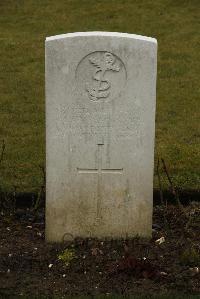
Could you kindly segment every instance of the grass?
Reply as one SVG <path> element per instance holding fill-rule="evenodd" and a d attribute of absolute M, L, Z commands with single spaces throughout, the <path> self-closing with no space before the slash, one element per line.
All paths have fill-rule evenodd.
<path fill-rule="evenodd" d="M 39 165 L 44 165 L 45 155 L 44 69 L 44 41 L 46 36 L 78 31 L 93 31 L 97 30 L 126 32 L 155 37 L 158 39 L 158 68 L 157 101 L 156 138 L 155 162 L 158 156 L 164 158 L 175 184 L 184 189 L 198 189 L 200 185 L 200 114 L 199 103 L 200 91 L 199 82 L 200 64 L 199 38 L 200 26 L 200 0 L 194 0 L 133 0 L 60 0 L 56 1 L 50 0 L 17 0 L 0 1 L 0 106 L 0 143 L 4 138 L 6 146 L 5 154 L 0 173 L 0 185 L 7 190 L 12 190 L 15 185 L 17 190 L 31 192 L 37 190 L 42 182 L 43 177 Z M 158 186 L 156 176 L 154 186 Z"/>

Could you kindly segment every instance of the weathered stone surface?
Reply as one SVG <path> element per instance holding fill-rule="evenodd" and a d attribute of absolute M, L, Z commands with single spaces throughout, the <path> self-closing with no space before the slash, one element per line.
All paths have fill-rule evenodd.
<path fill-rule="evenodd" d="M 86 32 L 60 35 L 46 38 L 46 145 L 47 159 L 46 163 L 47 173 L 46 230 L 46 240 L 51 241 L 59 241 L 76 237 L 109 237 L 113 238 L 130 237 L 137 235 L 150 236 L 152 229 L 152 206 L 155 110 L 156 88 L 156 61 L 157 43 L 155 39 L 131 34 L 100 32 Z"/>

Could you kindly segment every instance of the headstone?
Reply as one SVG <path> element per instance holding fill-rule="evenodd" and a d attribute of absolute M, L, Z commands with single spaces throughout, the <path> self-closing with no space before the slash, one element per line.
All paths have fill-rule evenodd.
<path fill-rule="evenodd" d="M 133 237 L 137 235 L 144 236 L 151 236 L 152 226 L 152 205 L 155 115 L 157 51 L 157 43 L 155 39 L 132 34 L 101 32 L 87 32 L 65 34 L 46 38 L 46 150 L 47 154 L 46 167 L 47 172 L 46 223 L 46 241 L 61 241 L 77 237 L 118 238 Z"/>

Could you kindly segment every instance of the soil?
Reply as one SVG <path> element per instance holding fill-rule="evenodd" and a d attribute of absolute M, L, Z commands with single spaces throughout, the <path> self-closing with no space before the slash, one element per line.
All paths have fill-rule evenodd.
<path fill-rule="evenodd" d="M 54 295 L 78 295 L 119 294 L 124 295 L 137 294 L 144 295 L 172 293 L 200 294 L 200 235 L 199 231 L 200 223 L 200 203 L 194 202 L 184 208 L 171 205 L 166 208 L 160 205 L 154 207 L 152 240 L 137 238 L 126 240 L 115 240 L 77 239 L 73 241 L 59 244 L 45 244 L 44 228 L 45 230 L 44 213 L 42 209 L 36 213 L 28 209 L 17 209 L 13 215 L 6 215 L 2 213 L 0 223 L 0 298 L 4 298 L 9 295 L 12 299 L 19 295 L 33 296 L 42 295 L 50 298 Z"/>

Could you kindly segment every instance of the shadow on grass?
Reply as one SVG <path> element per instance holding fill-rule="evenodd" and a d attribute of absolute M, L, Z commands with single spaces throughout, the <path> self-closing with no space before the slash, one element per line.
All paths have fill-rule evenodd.
<path fill-rule="evenodd" d="M 15 197 L 16 201 L 16 207 L 23 208 L 30 208 L 36 202 L 38 195 L 36 192 L 23 192 L 25 193 L 21 192 L 20 193 L 16 193 Z M 180 199 L 182 204 L 187 204 L 193 201 L 200 201 L 200 190 L 184 190 L 178 195 L 180 195 Z M 171 191 L 165 190 L 164 189 L 163 194 L 164 198 L 168 200 L 168 203 L 175 203 L 174 196 Z M 154 189 L 153 194 L 154 205 L 155 204 L 160 204 L 161 202 L 160 197 L 160 193 L 159 189 Z M 0 198 L 2 198 L 2 201 L 5 197 L 9 198 L 12 198 L 14 194 L 10 193 L 4 193 L 0 191 Z"/>
<path fill-rule="evenodd" d="M 15 299 L 20 299 L 18 298 L 25 299 L 67 299 L 200 299 L 200 295 L 188 295 L 176 294 L 178 295 L 173 294 L 169 295 L 163 295 L 153 296 L 149 295 L 145 296 L 139 296 L 135 295 L 129 296 L 109 295 L 90 296 L 64 296 L 46 297 L 42 297 L 38 296 L 34 297 L 26 296 L 25 297 L 21 296 Z"/>

